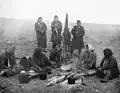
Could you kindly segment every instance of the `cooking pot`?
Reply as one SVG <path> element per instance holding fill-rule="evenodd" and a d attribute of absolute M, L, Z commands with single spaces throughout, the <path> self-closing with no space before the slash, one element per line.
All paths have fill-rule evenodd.
<path fill-rule="evenodd" d="M 68 84 L 75 84 L 76 79 L 73 77 L 69 77 L 68 80 Z"/>
<path fill-rule="evenodd" d="M 39 75 L 40 80 L 46 80 L 47 78 L 47 72 L 41 71 L 40 70 Z"/>
<path fill-rule="evenodd" d="M 64 65 L 60 67 L 61 71 L 68 72 L 72 70 L 72 68 L 71 64 L 67 65 Z"/>

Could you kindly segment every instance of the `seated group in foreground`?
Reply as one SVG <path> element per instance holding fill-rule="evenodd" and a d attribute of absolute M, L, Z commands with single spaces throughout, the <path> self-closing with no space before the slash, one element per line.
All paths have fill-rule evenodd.
<path fill-rule="evenodd" d="M 0 55 L 0 69 L 1 73 L 2 71 L 7 72 L 2 76 L 7 75 L 8 77 L 20 73 L 21 69 L 22 70 L 28 71 L 32 69 L 36 72 L 45 71 L 43 72 L 51 73 L 51 72 L 53 65 L 51 62 L 51 61 L 55 61 L 57 63 L 55 64 L 60 64 L 60 60 L 61 54 L 60 56 L 61 51 L 59 47 L 55 46 L 51 52 L 50 55 L 50 61 L 42 52 L 42 48 L 39 47 L 35 49 L 35 50 L 31 58 L 29 57 L 23 57 L 20 59 L 20 63 L 19 66 L 16 62 L 16 59 L 14 54 L 15 52 L 15 47 L 11 48 L 11 49 L 6 51 Z M 99 67 L 96 68 L 97 55 L 96 54 L 94 50 L 96 49 L 91 45 L 89 44 L 88 43 L 78 57 L 79 59 L 79 64 L 77 64 L 77 68 L 80 69 L 81 65 L 83 64 L 85 68 L 85 69 L 89 70 L 93 69 L 97 71 L 96 72 L 95 75 L 101 78 L 102 78 L 101 82 L 106 82 L 110 80 L 111 79 L 115 78 L 119 76 L 119 72 L 118 65 L 116 59 L 113 55 L 113 54 L 112 50 L 108 48 L 104 49 L 103 54 L 104 52 L 104 56 L 101 62 Z"/>

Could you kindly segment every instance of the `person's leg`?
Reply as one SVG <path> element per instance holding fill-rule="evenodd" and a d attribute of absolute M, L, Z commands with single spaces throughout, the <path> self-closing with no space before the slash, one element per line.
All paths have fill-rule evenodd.
<path fill-rule="evenodd" d="M 43 68 L 43 71 L 48 72 L 46 73 L 51 74 L 52 68 L 53 67 L 47 66 Z"/>
<path fill-rule="evenodd" d="M 105 76 L 104 72 L 101 70 L 96 69 L 96 71 L 95 75 L 100 78 L 104 78 Z"/>
<path fill-rule="evenodd" d="M 104 80 L 103 78 L 100 82 L 106 83 L 107 82 L 112 78 L 111 72 L 112 71 L 108 70 L 106 72 L 105 70 L 105 75 Z"/>

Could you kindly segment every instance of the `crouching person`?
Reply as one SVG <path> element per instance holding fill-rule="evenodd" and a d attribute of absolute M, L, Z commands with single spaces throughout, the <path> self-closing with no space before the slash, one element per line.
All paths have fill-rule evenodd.
<path fill-rule="evenodd" d="M 15 68 L 14 68 L 16 64 L 15 55 L 14 56 L 15 51 L 15 47 L 13 47 L 7 50 L 3 53 L 0 55 L 0 65 L 1 75 L 4 76 L 8 77 L 14 75 L 15 73 Z"/>
<path fill-rule="evenodd" d="M 96 63 L 97 57 L 95 51 L 94 52 L 94 47 L 92 45 L 88 44 L 86 44 L 85 49 L 82 50 L 79 57 L 80 61 L 79 66 L 78 64 L 76 65 L 80 67 L 77 68 L 81 67 L 81 66 L 83 62 L 84 68 L 84 69 L 89 70 L 97 68 L 96 67 Z"/>
<path fill-rule="evenodd" d="M 100 77 L 101 78 L 102 78 L 101 82 L 107 82 L 111 79 L 118 77 L 119 73 L 118 65 L 115 57 L 114 57 L 111 49 L 108 48 L 103 51 L 104 53 L 104 59 L 103 57 L 101 64 L 100 63 L 100 67 L 97 68 L 96 76 Z"/>
<path fill-rule="evenodd" d="M 59 67 L 60 66 L 61 56 L 61 51 L 62 51 L 59 45 L 53 45 L 53 49 L 51 50 L 50 55 L 49 57 L 51 61 L 55 62 L 55 64 Z"/>
<path fill-rule="evenodd" d="M 51 73 L 52 68 L 52 64 L 51 63 L 48 59 L 42 52 L 42 48 L 38 47 L 39 48 L 36 48 L 31 59 L 31 64 L 33 69 L 39 72 L 40 71 L 44 71 L 48 73 Z"/>

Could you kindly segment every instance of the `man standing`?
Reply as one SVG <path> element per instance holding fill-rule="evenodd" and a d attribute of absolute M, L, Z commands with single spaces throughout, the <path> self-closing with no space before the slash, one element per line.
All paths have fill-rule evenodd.
<path fill-rule="evenodd" d="M 47 46 L 47 42 L 46 38 L 47 40 L 46 34 L 47 28 L 46 24 L 42 21 L 42 17 L 39 17 L 37 22 L 35 24 L 35 28 L 37 36 L 37 46 L 40 47 L 44 48 L 44 52 Z"/>
<path fill-rule="evenodd" d="M 54 18 L 54 20 L 51 25 L 52 34 L 51 38 L 52 46 L 57 45 L 61 45 L 62 37 L 61 33 L 62 31 L 62 24 L 59 20 L 57 15 L 55 15 Z"/>
<path fill-rule="evenodd" d="M 79 51 L 80 54 L 82 48 L 84 48 L 84 44 L 83 37 L 85 35 L 85 31 L 83 26 L 81 26 L 81 22 L 79 19 L 77 22 L 77 25 L 73 27 L 72 31 L 71 32 L 73 36 L 72 43 L 72 48 L 71 55 L 73 53 L 74 49 L 80 50 Z"/>

